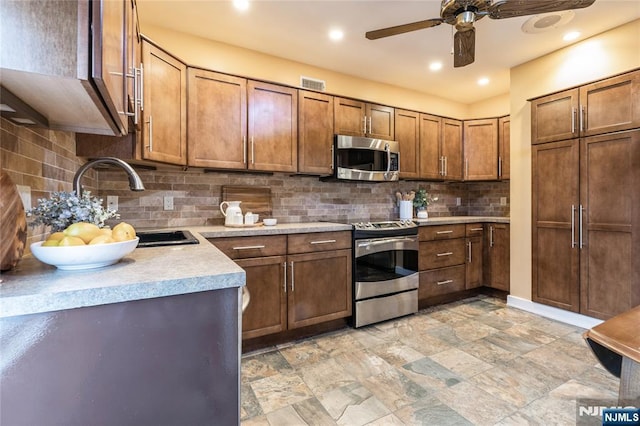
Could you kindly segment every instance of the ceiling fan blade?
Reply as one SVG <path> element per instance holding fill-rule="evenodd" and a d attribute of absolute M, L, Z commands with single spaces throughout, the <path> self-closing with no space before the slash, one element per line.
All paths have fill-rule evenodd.
<path fill-rule="evenodd" d="M 443 20 L 439 18 L 435 18 L 397 26 L 366 32 L 365 36 L 367 39 L 372 40 L 405 33 L 428 28 L 436 26 L 441 24 Z"/>
<path fill-rule="evenodd" d="M 475 58 L 475 28 L 471 28 L 470 30 L 464 31 L 457 31 L 454 36 L 454 67 L 463 67 L 474 62 Z"/>
<path fill-rule="evenodd" d="M 596 0 L 537 0 L 533 1 L 529 0 L 499 0 L 491 5 L 488 9 L 488 14 L 491 19 L 502 19 L 529 15 L 533 15 L 575 9 L 585 8 L 593 4 Z"/>

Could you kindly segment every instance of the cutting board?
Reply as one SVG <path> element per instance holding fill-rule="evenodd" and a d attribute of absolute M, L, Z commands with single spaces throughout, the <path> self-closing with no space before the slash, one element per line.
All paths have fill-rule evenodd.
<path fill-rule="evenodd" d="M 270 217 L 272 215 L 271 192 L 270 187 L 258 186 L 232 186 L 222 186 L 222 197 L 221 201 L 241 201 L 241 207 L 243 214 L 249 212 L 260 215 L 259 221 L 266 217 Z"/>
<path fill-rule="evenodd" d="M 17 187 L 6 172 L 2 171 L 0 175 L 0 240 L 2 243 L 0 246 L 0 270 L 4 271 L 12 269 L 16 265 L 23 255 L 26 243 L 27 233 L 27 224 L 25 211 Z"/>

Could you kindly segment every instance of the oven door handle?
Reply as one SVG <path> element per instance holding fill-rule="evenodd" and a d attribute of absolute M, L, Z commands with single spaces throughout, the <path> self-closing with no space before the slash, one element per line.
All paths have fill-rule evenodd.
<path fill-rule="evenodd" d="M 418 242 L 417 237 L 398 237 L 394 238 L 386 238 L 374 240 L 370 240 L 358 241 L 356 245 L 355 256 L 360 257 L 366 255 L 384 251 L 397 250 L 418 250 Z"/>

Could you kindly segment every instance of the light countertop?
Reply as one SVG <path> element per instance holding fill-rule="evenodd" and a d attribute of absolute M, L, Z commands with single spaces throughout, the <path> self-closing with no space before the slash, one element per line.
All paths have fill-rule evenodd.
<path fill-rule="evenodd" d="M 114 265 L 93 269 L 67 272 L 45 264 L 30 256 L 23 257 L 14 270 L 2 273 L 0 277 L 0 318 L 70 309 L 122 302 L 244 286 L 246 277 L 245 271 L 209 242 L 207 238 L 231 237 L 341 231 L 351 231 L 351 225 L 327 222 L 313 222 L 241 228 L 230 228 L 222 226 L 205 226 L 185 227 L 199 239 L 200 244 L 188 245 L 138 248 Z M 417 221 L 420 226 L 459 223 L 488 222 L 508 223 L 510 218 L 494 217 L 437 217 Z"/>

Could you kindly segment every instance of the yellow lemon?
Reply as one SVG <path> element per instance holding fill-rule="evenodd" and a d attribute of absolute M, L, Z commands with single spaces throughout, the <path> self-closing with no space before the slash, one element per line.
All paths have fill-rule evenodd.
<path fill-rule="evenodd" d="M 79 222 L 73 224 L 69 226 L 63 231 L 65 236 L 77 237 L 83 240 L 85 244 L 90 242 L 94 238 L 100 234 L 100 228 L 96 225 L 91 223 L 83 222 Z"/>
<path fill-rule="evenodd" d="M 109 228 L 101 228 L 100 231 L 100 235 L 106 235 L 110 237 L 112 236 L 112 230 Z"/>
<path fill-rule="evenodd" d="M 47 240 L 58 241 L 64 237 L 66 235 L 62 232 L 58 231 L 59 232 L 55 232 L 48 236 Z"/>
<path fill-rule="evenodd" d="M 42 246 L 58 246 L 59 244 L 59 240 L 51 239 L 47 239 L 47 240 L 43 242 Z"/>
<path fill-rule="evenodd" d="M 66 236 L 60 240 L 58 246 L 74 246 L 85 245 L 85 242 L 81 238 L 73 236 Z"/>
<path fill-rule="evenodd" d="M 89 245 L 95 245 L 102 244 L 113 243 L 116 241 L 109 235 L 98 235 L 89 242 Z"/>
<path fill-rule="evenodd" d="M 134 239 L 136 236 L 136 232 L 133 226 L 125 222 L 121 222 L 112 229 L 112 238 L 117 242 L 125 241 Z"/>

